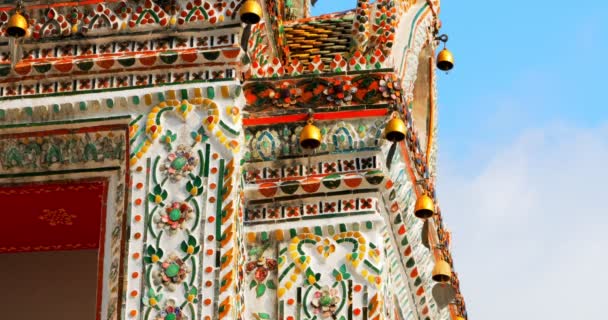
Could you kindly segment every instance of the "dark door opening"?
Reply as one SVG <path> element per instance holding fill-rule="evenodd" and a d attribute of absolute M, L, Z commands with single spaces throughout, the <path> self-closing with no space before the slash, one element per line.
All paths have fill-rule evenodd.
<path fill-rule="evenodd" d="M 94 320 L 96 316 L 98 250 L 76 250 L 74 251 L 58 251 L 0 254 L 0 273 L 2 277 L 2 290 L 0 294 L 0 303 L 3 319 L 44 320 Z"/>

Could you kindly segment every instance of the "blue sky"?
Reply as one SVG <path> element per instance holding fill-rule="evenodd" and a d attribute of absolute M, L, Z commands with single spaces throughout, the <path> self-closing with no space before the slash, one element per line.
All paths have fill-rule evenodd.
<path fill-rule="evenodd" d="M 603 271 L 608 263 L 606 230 L 608 219 L 606 182 L 608 178 L 608 105 L 606 101 L 608 54 L 608 2 L 599 0 L 575 1 L 536 0 L 523 2 L 470 0 L 466 1 L 444 0 L 442 4 L 443 33 L 450 35 L 448 46 L 455 55 L 456 67 L 449 75 L 439 74 L 440 142 L 438 195 L 445 221 L 453 232 L 455 263 L 471 319 L 567 319 L 606 318 L 603 309 L 607 277 L 592 276 Z M 356 1 L 320 1 L 313 13 L 339 11 L 354 7 Z"/>

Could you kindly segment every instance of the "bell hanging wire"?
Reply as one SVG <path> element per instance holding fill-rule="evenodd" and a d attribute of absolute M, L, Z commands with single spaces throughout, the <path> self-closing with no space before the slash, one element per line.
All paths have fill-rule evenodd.
<path fill-rule="evenodd" d="M 175 15 L 177 11 L 177 1 L 175 0 L 171 0 L 170 3 L 170 10 L 169 10 L 172 15 Z"/>
<path fill-rule="evenodd" d="M 308 149 L 304 148 L 304 151 L 307 155 L 307 166 L 308 170 L 306 171 L 311 170 L 312 172 L 311 159 L 312 155 L 315 151 L 316 148 Z M 312 109 L 309 109 L 308 112 L 308 117 L 307 124 L 312 124 L 314 117 Z"/>
<path fill-rule="evenodd" d="M 15 67 L 17 63 L 17 58 L 19 51 L 18 42 L 18 38 L 13 37 L 9 37 L 9 48 L 11 57 L 10 62 L 11 60 L 11 69 Z"/>
<path fill-rule="evenodd" d="M 307 173 L 307 177 L 310 176 L 310 171 L 312 171 L 311 162 L 311 156 L 313 151 L 314 153 L 314 149 L 312 150 L 305 149 L 305 153 L 307 154 L 307 170 L 306 175 Z"/>
<path fill-rule="evenodd" d="M 428 193 L 428 189 L 427 180 L 423 178 L 424 179 L 417 180 L 418 186 L 421 190 L 423 194 L 427 194 Z"/>

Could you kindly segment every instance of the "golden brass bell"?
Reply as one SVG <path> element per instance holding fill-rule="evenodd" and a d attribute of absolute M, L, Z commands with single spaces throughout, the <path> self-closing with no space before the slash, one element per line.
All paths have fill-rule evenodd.
<path fill-rule="evenodd" d="M 240 16 L 242 22 L 248 24 L 256 24 L 260 21 L 263 14 L 261 5 L 255 0 L 247 0 L 242 6 L 239 12 Z"/>
<path fill-rule="evenodd" d="M 434 215 L 435 211 L 435 205 L 432 199 L 432 198 L 425 194 L 421 195 L 423 196 L 418 197 L 415 204 L 415 213 L 414 211 L 415 216 L 422 219 L 426 219 L 431 217 Z"/>
<path fill-rule="evenodd" d="M 322 136 L 320 129 L 314 125 L 312 119 L 309 119 L 300 134 L 300 144 L 303 149 L 314 149 L 318 148 L 321 144 Z"/>
<path fill-rule="evenodd" d="M 450 281 L 452 272 L 451 273 L 451 268 L 449 264 L 445 261 L 444 260 L 441 260 L 437 261 L 433 269 L 432 274 L 432 279 L 437 282 L 446 283 Z"/>
<path fill-rule="evenodd" d="M 387 124 L 384 131 L 385 140 L 386 139 L 392 142 L 399 142 L 404 140 L 406 136 L 407 128 L 404 122 L 398 116 L 394 116 Z"/>
<path fill-rule="evenodd" d="M 10 18 L 8 22 L 6 32 L 11 37 L 19 38 L 25 36 L 28 28 L 28 23 L 26 18 L 17 10 Z"/>
<path fill-rule="evenodd" d="M 454 68 L 454 58 L 452 53 L 446 48 L 444 48 L 444 49 L 440 51 L 437 57 L 437 68 L 443 71 L 448 71 Z"/>

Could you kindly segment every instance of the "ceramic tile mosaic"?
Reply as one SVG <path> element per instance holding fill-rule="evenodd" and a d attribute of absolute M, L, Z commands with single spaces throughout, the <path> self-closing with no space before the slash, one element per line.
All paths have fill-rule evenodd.
<path fill-rule="evenodd" d="M 427 131 L 412 110 L 420 53 L 437 49 L 434 37 L 439 27 L 439 1 L 389 0 L 353 0 L 353 10 L 310 18 L 308 0 L 259 0 L 264 14 L 260 23 L 249 27 L 239 21 L 242 0 L 108 1 L 25 1 L 23 13 L 29 24 L 25 38 L 8 41 L 6 29 L 13 5 L 0 7 L 0 185 L 39 181 L 98 179 L 107 180 L 106 228 L 100 232 L 103 245 L 97 319 L 188 320 L 234 319 L 339 320 L 389 319 L 410 320 L 458 320 L 467 316 L 457 274 L 453 272 L 450 282 L 439 287 L 430 277 L 438 258 L 454 265 L 450 250 L 451 234 L 443 224 L 440 212 L 425 223 L 413 215 L 415 201 L 424 191 L 437 201 L 435 187 L 437 148 L 437 97 L 434 77 L 422 85 L 430 95 Z M 393 143 L 384 140 L 383 130 L 392 115 L 404 119 L 407 129 L 405 142 Z M 311 151 L 300 147 L 300 134 L 308 119 L 321 130 L 320 147 Z M 45 219 L 63 223 L 71 218 L 50 213 Z M 454 299 L 442 299 L 448 292 Z"/>

